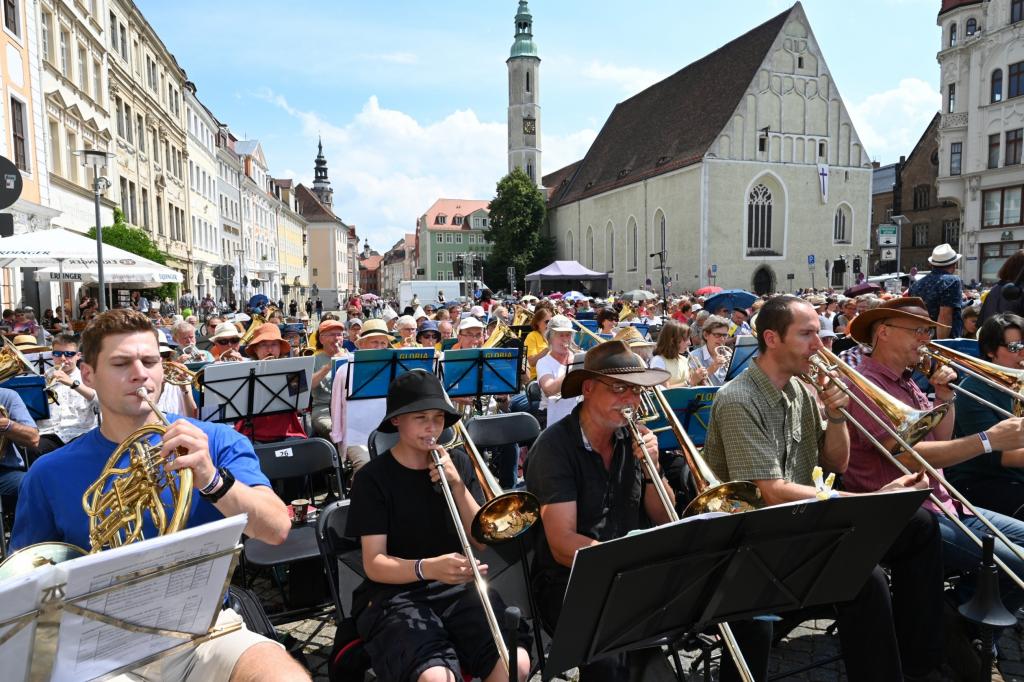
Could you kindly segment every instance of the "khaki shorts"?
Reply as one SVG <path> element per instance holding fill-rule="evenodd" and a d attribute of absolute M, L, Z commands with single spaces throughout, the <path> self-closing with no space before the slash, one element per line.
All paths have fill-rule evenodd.
<path fill-rule="evenodd" d="M 254 645 L 272 641 L 247 629 L 244 624 L 239 630 L 204 642 L 196 647 L 192 647 L 110 679 L 117 682 L 164 681 L 210 682 L 228 680 L 236 663 L 244 652 Z M 218 616 L 215 627 L 223 627 L 241 622 L 241 616 L 231 609 L 225 609 Z"/>

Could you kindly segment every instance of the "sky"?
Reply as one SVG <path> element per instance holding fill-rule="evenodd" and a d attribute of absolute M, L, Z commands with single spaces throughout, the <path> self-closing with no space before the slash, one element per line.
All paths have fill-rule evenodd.
<path fill-rule="evenodd" d="M 513 40 L 517 0 L 380 0 L 371 3 L 348 0 L 271 2 L 251 0 L 136 0 L 140 9 L 197 88 L 197 96 L 240 139 L 260 139 L 272 176 L 311 184 L 318 136 L 322 136 L 337 214 L 382 254 L 415 227 L 415 222 L 437 198 L 492 198 L 496 183 L 507 171 L 506 117 L 508 92 L 506 60 Z M 780 0 L 736 0 L 705 3 L 694 0 L 531 0 L 530 6 L 539 53 L 543 173 L 547 174 L 582 157 L 616 104 L 792 6 Z M 941 103 L 937 54 L 940 36 L 935 20 L 941 0 L 804 0 L 804 9 L 856 129 L 871 158 L 885 164 L 909 153 Z"/>

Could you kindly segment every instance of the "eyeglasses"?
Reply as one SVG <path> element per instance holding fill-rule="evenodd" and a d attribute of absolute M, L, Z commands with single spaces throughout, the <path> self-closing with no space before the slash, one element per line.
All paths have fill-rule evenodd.
<path fill-rule="evenodd" d="M 596 380 L 608 387 L 611 392 L 616 395 L 621 395 L 629 391 L 634 395 L 638 396 L 642 394 L 645 388 L 646 387 L 618 382 L 610 382 L 599 379 Z"/>
<path fill-rule="evenodd" d="M 236 338 L 232 339 L 219 339 L 215 340 L 215 343 L 220 346 L 231 345 L 240 343 L 240 338 Z"/>
<path fill-rule="evenodd" d="M 55 358 L 69 358 L 73 357 L 78 354 L 78 351 L 60 351 L 54 350 L 51 355 Z"/>
<path fill-rule="evenodd" d="M 933 329 L 932 327 L 907 327 L 885 323 L 883 323 L 885 326 L 905 330 L 919 337 L 930 337 Z"/>
<path fill-rule="evenodd" d="M 1003 346 L 1012 353 L 1016 353 L 1024 351 L 1024 342 L 1008 342 L 1010 343 L 999 344 Z M 53 354 L 56 355 L 56 352 Z"/>
<path fill-rule="evenodd" d="M 718 338 L 726 338 L 728 337 L 728 333 L 726 332 L 709 332 L 709 335 Z"/>

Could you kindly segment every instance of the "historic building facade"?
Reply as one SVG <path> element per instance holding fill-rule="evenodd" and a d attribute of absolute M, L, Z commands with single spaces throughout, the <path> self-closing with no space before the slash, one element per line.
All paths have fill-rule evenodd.
<path fill-rule="evenodd" d="M 1024 222 L 1021 207 L 1024 184 L 1024 168 L 1021 164 L 1024 145 L 1024 0 L 942 0 L 937 22 L 941 29 L 941 44 L 937 59 L 940 67 L 940 86 L 943 98 L 939 132 L 938 199 L 955 202 L 961 211 L 962 234 L 958 249 L 965 255 L 961 269 L 962 278 L 994 283 L 998 269 L 1008 256 L 1024 247 Z"/>
<path fill-rule="evenodd" d="M 397 298 L 400 281 L 416 279 L 416 264 L 415 260 L 416 246 L 416 234 L 407 234 L 394 244 L 384 255 L 381 263 L 380 286 L 379 294 L 386 298 Z"/>
<path fill-rule="evenodd" d="M 293 298 L 299 305 L 303 307 L 308 294 L 309 279 L 306 273 L 308 260 L 306 249 L 308 244 L 307 222 L 300 214 L 296 203 L 294 181 L 290 179 L 271 179 L 271 191 L 276 201 L 275 207 L 278 231 L 277 237 L 279 248 L 278 256 L 279 274 L 282 298 L 286 304 Z"/>
<path fill-rule="evenodd" d="M 235 148 L 239 155 L 242 167 L 241 186 L 242 208 L 243 265 L 252 294 L 261 293 L 276 301 L 281 294 L 278 266 L 277 214 L 274 198 L 270 192 L 271 182 L 266 159 L 261 144 L 256 140 L 243 140 L 236 143 Z"/>
<path fill-rule="evenodd" d="M 227 301 L 243 299 L 248 295 L 243 280 L 243 244 L 241 236 L 241 181 L 242 171 L 241 160 L 234 148 L 237 140 L 226 125 L 221 125 L 216 136 L 218 172 L 218 179 L 217 183 L 219 214 L 221 222 L 221 250 L 222 262 L 230 267 L 220 271 L 217 299 Z"/>
<path fill-rule="evenodd" d="M 224 262 L 221 252 L 221 224 L 218 185 L 218 167 L 216 137 L 220 124 L 209 109 L 197 98 L 195 83 L 186 81 L 184 91 L 187 125 L 187 139 L 188 177 L 190 197 L 190 225 L 192 249 L 189 253 L 191 273 L 184 286 L 192 289 L 199 299 L 207 293 L 216 294 L 214 267 Z"/>
<path fill-rule="evenodd" d="M 691 290 L 712 282 L 720 286 L 748 288 L 763 293 L 796 287 L 825 286 L 831 274 L 824 265 L 846 253 L 867 254 L 872 168 L 800 3 L 671 76 L 616 106 L 584 159 L 543 178 L 549 193 L 549 228 L 558 243 L 558 256 L 612 274 L 612 288 L 624 290 L 661 283 L 660 258 L 649 254 L 665 253 L 666 279 L 676 291 Z"/>
<path fill-rule="evenodd" d="M 488 207 L 489 200 L 439 199 L 417 220 L 416 235 L 417 265 L 417 279 L 440 280 L 462 279 L 454 274 L 453 264 L 457 257 L 473 254 L 474 259 L 485 259 L 491 248 L 485 237 L 490 227 Z"/>

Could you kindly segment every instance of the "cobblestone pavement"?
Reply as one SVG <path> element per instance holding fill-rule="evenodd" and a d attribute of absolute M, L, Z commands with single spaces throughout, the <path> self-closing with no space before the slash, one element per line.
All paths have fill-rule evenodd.
<path fill-rule="evenodd" d="M 838 639 L 825 633 L 832 620 L 812 620 L 803 623 L 789 634 L 773 651 L 769 671 L 771 676 L 808 665 L 815 661 L 827 659 L 839 655 Z M 1024 658 L 1021 645 L 1022 629 L 1019 625 L 1003 636 L 1000 642 L 1000 669 L 1006 681 L 1024 682 Z M 327 680 L 326 664 L 333 642 L 334 626 L 328 626 L 321 631 L 303 651 L 310 669 L 318 682 Z M 839 661 L 809 671 L 788 676 L 784 679 L 812 682 L 822 682 L 846 679 Z M 289 633 L 304 640 L 316 628 L 316 621 L 306 620 L 279 627 L 279 631 Z M 694 651 L 682 653 L 684 666 L 689 673 L 696 657 Z M 703 679 L 700 669 L 690 676 L 691 681 L 698 682 Z M 717 661 L 712 664 L 713 679 L 717 679 Z M 953 676 L 944 676 L 938 679 L 953 681 Z M 569 674 L 565 679 L 574 680 L 576 676 Z M 539 682 L 540 676 L 535 676 L 534 681 Z"/>

